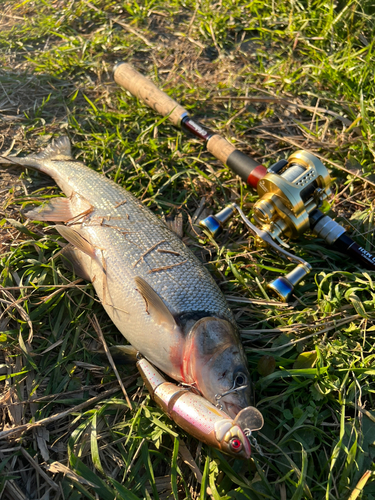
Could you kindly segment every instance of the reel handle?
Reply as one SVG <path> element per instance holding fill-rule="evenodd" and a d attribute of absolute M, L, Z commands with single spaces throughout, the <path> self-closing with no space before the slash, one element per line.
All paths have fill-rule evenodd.
<path fill-rule="evenodd" d="M 288 252 L 274 241 L 270 234 L 266 231 L 254 226 L 244 214 L 240 207 L 235 203 L 231 203 L 215 215 L 211 215 L 199 222 L 200 227 L 208 231 L 213 238 L 219 235 L 222 230 L 225 223 L 238 211 L 244 223 L 257 238 L 281 255 L 298 264 L 294 269 L 284 276 L 280 276 L 266 286 L 283 302 L 287 302 L 290 299 L 295 287 L 311 270 L 311 265 L 302 259 Z"/>
<path fill-rule="evenodd" d="M 222 231 L 224 225 L 234 214 L 236 210 L 235 204 L 230 204 L 223 209 L 215 215 L 211 215 L 200 221 L 199 224 L 201 228 L 207 230 L 213 238 L 219 235 Z"/>

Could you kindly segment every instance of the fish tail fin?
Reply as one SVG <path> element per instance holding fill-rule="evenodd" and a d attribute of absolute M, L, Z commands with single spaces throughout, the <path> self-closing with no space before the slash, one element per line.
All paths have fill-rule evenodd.
<path fill-rule="evenodd" d="M 7 156 L 0 156 L 0 164 L 27 166 L 32 167 L 38 170 L 45 171 L 43 167 L 43 162 L 47 160 L 63 160 L 68 161 L 73 159 L 71 152 L 71 144 L 69 138 L 66 136 L 62 136 L 56 139 L 55 139 L 44 149 L 38 153 L 33 153 L 25 157 Z"/>

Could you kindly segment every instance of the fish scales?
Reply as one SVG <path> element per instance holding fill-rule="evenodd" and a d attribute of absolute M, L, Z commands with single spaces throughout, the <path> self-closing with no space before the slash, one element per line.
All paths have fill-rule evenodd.
<path fill-rule="evenodd" d="M 147 280 L 157 293 L 161 295 L 168 306 L 178 315 L 185 312 L 196 311 L 205 311 L 214 313 L 233 321 L 233 317 L 223 295 L 212 277 L 202 264 L 178 237 L 155 215 L 130 193 L 98 173 L 77 162 L 51 162 L 57 177 L 67 175 L 70 189 L 81 196 L 93 207 L 93 211 L 80 226 L 83 235 L 88 233 L 93 241 L 99 248 L 105 247 L 105 258 L 108 273 L 121 272 L 124 277 L 123 286 L 133 288 L 130 278 L 140 276 Z M 158 252 L 158 248 L 179 253 L 179 256 Z M 155 270 L 170 266 L 174 266 L 169 269 L 159 271 Z M 125 199 L 126 203 L 115 207 Z M 145 255 L 151 247 L 156 247 Z"/>
<path fill-rule="evenodd" d="M 77 247 L 73 256 L 86 276 L 91 280 L 104 307 L 116 326 L 131 344 L 160 369 L 176 380 L 193 385 L 210 401 L 216 404 L 218 399 L 228 413 L 234 415 L 250 403 L 247 363 L 232 314 L 224 297 L 215 281 L 202 264 L 178 237 L 154 214 L 130 193 L 109 179 L 72 158 L 69 139 L 62 137 L 46 148 L 42 153 L 24 158 L 0 158 L 1 162 L 33 167 L 51 176 L 69 198 L 32 211 L 30 216 L 36 219 L 66 222 L 66 226 L 56 226 L 60 233 Z"/>

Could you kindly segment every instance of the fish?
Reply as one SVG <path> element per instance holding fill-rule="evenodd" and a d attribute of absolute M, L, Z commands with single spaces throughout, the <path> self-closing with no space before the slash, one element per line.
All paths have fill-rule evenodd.
<path fill-rule="evenodd" d="M 48 203 L 25 213 L 29 219 L 56 223 L 55 228 L 68 243 L 63 253 L 79 276 L 91 281 L 104 308 L 115 325 L 131 345 L 156 367 L 174 380 L 195 388 L 202 396 L 234 418 L 242 409 L 250 405 L 250 377 L 244 352 L 234 318 L 220 289 L 210 274 L 178 236 L 169 229 L 165 223 L 128 191 L 106 177 L 73 158 L 69 138 L 61 135 L 39 153 L 32 153 L 25 157 L 0 155 L 0 163 L 33 168 L 52 177 L 66 196 L 51 199 Z"/>
<path fill-rule="evenodd" d="M 152 398 L 165 413 L 180 427 L 194 437 L 208 445 L 236 458 L 249 459 L 251 455 L 251 447 L 249 437 L 253 431 L 259 430 L 263 425 L 263 418 L 258 410 L 252 407 L 247 407 L 240 412 L 235 419 L 229 418 L 227 414 L 190 389 L 167 381 L 148 360 L 142 358 L 135 363 Z"/>

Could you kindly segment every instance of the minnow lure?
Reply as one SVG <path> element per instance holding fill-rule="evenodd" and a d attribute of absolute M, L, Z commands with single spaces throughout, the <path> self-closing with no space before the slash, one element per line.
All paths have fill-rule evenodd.
<path fill-rule="evenodd" d="M 258 430 L 263 426 L 263 418 L 260 412 L 254 407 L 248 407 L 241 411 L 233 421 L 225 412 L 188 388 L 166 381 L 159 371 L 144 357 L 137 361 L 137 367 L 152 398 L 165 413 L 180 427 L 194 437 L 208 445 L 234 457 L 248 460 L 251 454 L 251 446 L 248 437 L 251 432 Z"/>

